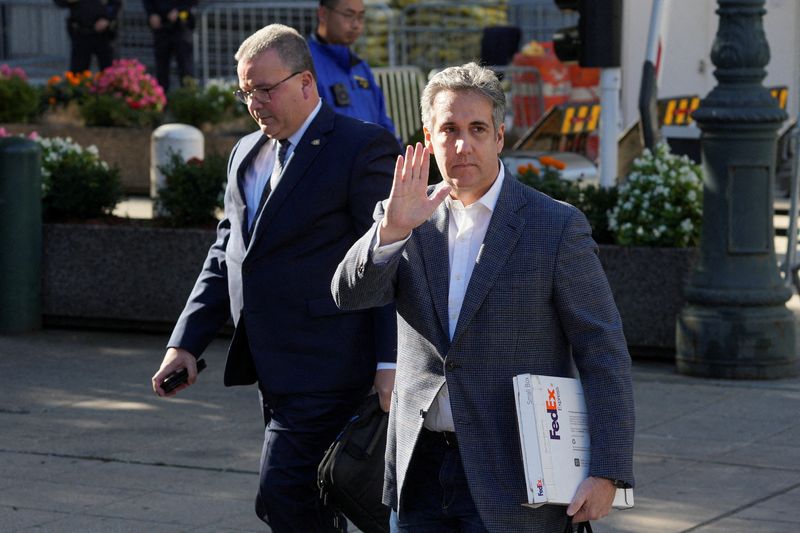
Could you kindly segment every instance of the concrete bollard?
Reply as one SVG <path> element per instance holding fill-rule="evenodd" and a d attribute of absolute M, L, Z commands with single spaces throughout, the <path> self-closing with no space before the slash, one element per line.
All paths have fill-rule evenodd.
<path fill-rule="evenodd" d="M 42 249 L 41 158 L 39 146 L 33 141 L 19 137 L 0 138 L 0 334 L 20 333 L 41 328 L 41 281 Z"/>
<path fill-rule="evenodd" d="M 165 176 L 158 168 L 167 164 L 172 153 L 180 153 L 184 160 L 195 158 L 204 159 L 204 136 L 200 130 L 190 125 L 173 123 L 163 125 L 154 130 L 151 136 L 150 194 L 151 198 L 157 198 L 159 189 L 165 185 Z"/>

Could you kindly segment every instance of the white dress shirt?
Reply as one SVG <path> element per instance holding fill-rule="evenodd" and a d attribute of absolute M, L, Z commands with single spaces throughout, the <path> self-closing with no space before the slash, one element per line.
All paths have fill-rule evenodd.
<path fill-rule="evenodd" d="M 464 206 L 462 202 L 448 196 L 445 201 L 448 212 L 449 283 L 448 302 L 449 336 L 452 341 L 466 292 L 475 265 L 479 260 L 483 243 L 504 179 L 504 168 L 501 162 L 498 175 L 492 186 L 480 199 L 468 206 Z M 454 425 L 446 382 L 439 391 L 424 420 L 424 427 L 433 431 L 454 431 Z M 410 237 L 405 240 L 387 245 L 381 246 L 377 238 L 372 250 L 372 259 L 375 264 L 384 264 L 400 251 Z"/>
<path fill-rule="evenodd" d="M 279 183 L 283 172 L 279 173 L 275 172 L 277 160 L 278 144 L 278 139 L 272 139 L 262 146 L 259 152 L 245 171 L 244 180 L 244 189 L 248 220 L 248 228 L 252 228 L 257 214 L 261 197 L 268 178 L 270 181 L 271 192 L 275 190 Z M 318 113 L 322 106 L 321 99 L 299 129 L 287 138 L 291 143 L 287 150 L 283 171 L 289 166 L 295 148 Z"/>

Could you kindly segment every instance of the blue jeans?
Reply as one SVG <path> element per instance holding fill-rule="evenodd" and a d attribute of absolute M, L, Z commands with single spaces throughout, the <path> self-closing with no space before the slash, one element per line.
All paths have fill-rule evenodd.
<path fill-rule="evenodd" d="M 416 447 L 403 485 L 400 512 L 393 511 L 390 520 L 391 533 L 444 533 L 448 532 L 479 533 L 487 533 L 475 506 L 469 489 L 457 445 L 448 445 L 434 434 L 423 430 Z"/>

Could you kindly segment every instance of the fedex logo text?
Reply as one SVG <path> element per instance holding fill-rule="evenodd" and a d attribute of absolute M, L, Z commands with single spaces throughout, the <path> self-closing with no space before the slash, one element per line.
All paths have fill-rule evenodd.
<path fill-rule="evenodd" d="M 544 405 L 552 420 L 552 428 L 549 432 L 550 440 L 560 440 L 560 435 L 558 435 L 559 428 L 557 404 L 556 390 L 550 386 L 547 390 L 548 394 L 548 398 Z"/>
<path fill-rule="evenodd" d="M 536 484 L 537 490 L 537 495 L 539 496 L 543 496 L 544 494 L 543 487 L 543 483 L 541 479 L 539 479 Z"/>

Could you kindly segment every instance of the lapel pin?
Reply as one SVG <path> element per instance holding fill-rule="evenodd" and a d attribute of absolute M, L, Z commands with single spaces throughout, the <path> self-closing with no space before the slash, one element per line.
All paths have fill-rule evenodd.
<path fill-rule="evenodd" d="M 318 139 L 314 139 L 311 141 L 311 145 L 316 146 L 320 145 L 320 140 Z"/>

